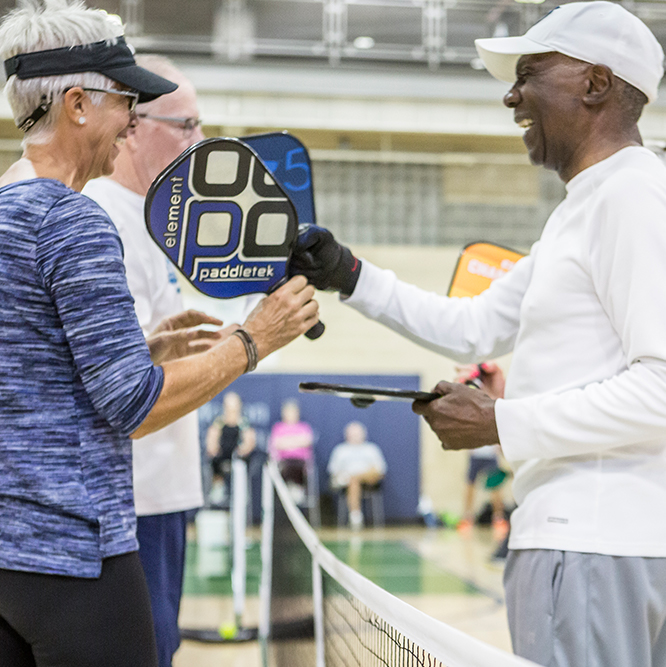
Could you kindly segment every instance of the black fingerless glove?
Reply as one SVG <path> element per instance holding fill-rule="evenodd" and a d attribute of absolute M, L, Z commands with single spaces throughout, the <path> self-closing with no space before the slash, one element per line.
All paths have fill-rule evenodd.
<path fill-rule="evenodd" d="M 349 249 L 337 243 L 329 230 L 313 225 L 300 225 L 296 245 L 293 251 L 289 266 L 289 276 L 304 275 L 312 285 L 318 289 L 339 291 L 343 296 L 349 296 L 353 293 L 360 274 L 361 261 L 354 257 Z"/>

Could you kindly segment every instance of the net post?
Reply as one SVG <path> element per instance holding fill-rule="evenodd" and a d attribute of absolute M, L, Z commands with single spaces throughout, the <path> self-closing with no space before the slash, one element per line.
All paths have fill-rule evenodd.
<path fill-rule="evenodd" d="M 261 558 L 260 605 L 259 638 L 265 641 L 269 638 L 272 576 L 273 539 L 274 523 L 274 488 L 266 463 L 262 469 L 262 518 L 261 541 Z"/>
<path fill-rule="evenodd" d="M 316 554 L 312 553 L 312 560 L 313 590 L 314 616 L 314 626 L 316 657 L 316 667 L 325 667 L 324 619 L 323 596 L 323 581 L 321 569 Z"/>
<path fill-rule="evenodd" d="M 232 496 L 231 500 L 232 508 L 233 548 L 232 582 L 233 602 L 236 627 L 242 627 L 242 622 L 245 604 L 246 592 L 246 529 L 247 515 L 246 511 L 247 499 L 247 463 L 238 457 L 234 457 L 232 461 Z"/>

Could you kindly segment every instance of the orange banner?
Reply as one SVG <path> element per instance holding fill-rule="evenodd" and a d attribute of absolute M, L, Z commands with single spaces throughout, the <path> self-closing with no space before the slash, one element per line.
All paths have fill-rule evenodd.
<path fill-rule="evenodd" d="M 494 280 L 504 275 L 512 269 L 517 261 L 524 255 L 511 249 L 485 242 L 477 242 L 466 246 L 461 252 L 447 296 L 460 297 L 468 297 L 475 296 L 486 290 Z"/>

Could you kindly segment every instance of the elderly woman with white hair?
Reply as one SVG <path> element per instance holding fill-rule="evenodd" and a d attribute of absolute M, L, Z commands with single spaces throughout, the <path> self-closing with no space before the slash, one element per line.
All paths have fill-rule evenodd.
<path fill-rule="evenodd" d="M 136 125 L 135 105 L 172 91 L 176 85 L 137 66 L 121 35 L 123 27 L 104 12 L 63 0 L 47 0 L 43 6 L 34 1 L 10 12 L 0 26 L 0 51 L 8 78 L 7 91 L 17 125 L 25 134 L 23 156 L 0 179 L 0 519 L 0 665 L 50 667 L 153 667 L 157 665 L 149 599 L 138 555 L 132 492 L 131 439 L 155 431 L 206 402 L 266 355 L 308 330 L 318 319 L 314 291 L 302 276 L 293 279 L 260 303 L 241 328 L 231 327 L 202 339 L 188 327 L 161 337 L 159 364 L 155 365 L 138 323 L 126 283 L 119 235 L 103 210 L 79 191 L 89 179 L 111 173 L 118 145 Z M 170 323 L 171 327 L 194 324 L 207 318 L 195 314 Z M 193 336 L 206 350 L 184 357 L 191 348 Z"/>

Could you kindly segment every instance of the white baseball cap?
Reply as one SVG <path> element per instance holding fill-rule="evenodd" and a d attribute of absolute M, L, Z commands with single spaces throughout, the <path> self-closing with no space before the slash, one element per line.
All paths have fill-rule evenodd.
<path fill-rule="evenodd" d="M 606 65 L 617 76 L 643 92 L 651 103 L 657 98 L 659 83 L 664 73 L 664 53 L 658 41 L 648 27 L 638 18 L 618 4 L 601 0 L 590 2 L 574 2 L 562 5 L 554 9 L 528 30 L 523 36 L 477 39 L 475 43 L 479 55 L 487 69 L 495 78 L 512 84 L 515 80 L 515 66 L 521 55 L 555 52 L 590 63 Z"/>

